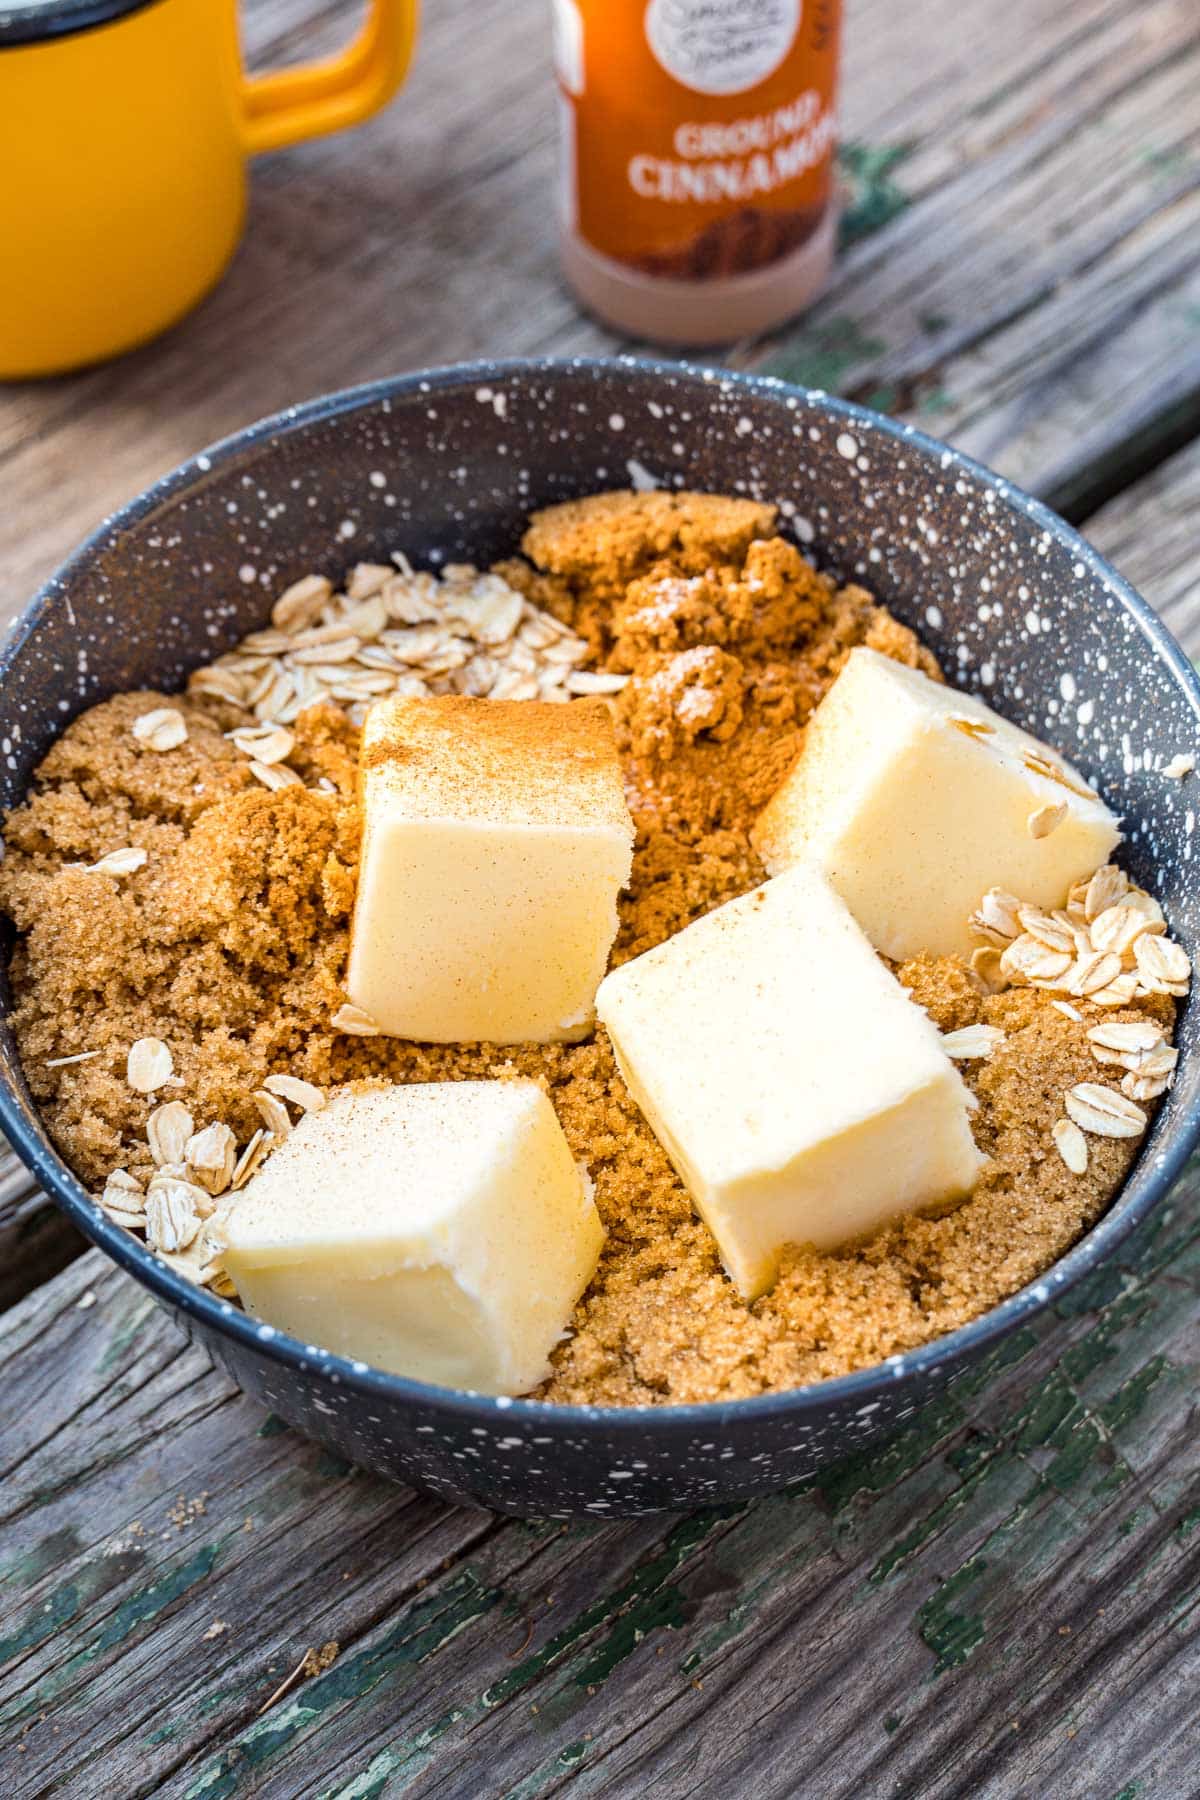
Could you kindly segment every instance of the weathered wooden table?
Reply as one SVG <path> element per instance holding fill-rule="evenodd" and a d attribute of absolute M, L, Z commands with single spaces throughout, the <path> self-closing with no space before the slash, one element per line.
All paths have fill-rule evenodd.
<path fill-rule="evenodd" d="M 544 1796 L 1010 1796 L 1161 1800 L 1200 1793 L 1194 1687 L 1200 1672 L 1200 1455 L 1195 1436 L 1200 1172 L 1123 1256 L 904 1438 L 789 1495 L 732 1512 L 568 1528 L 464 1513 L 357 1473 L 260 1413 L 178 1337 L 143 1292 L 79 1244 L 10 1162 L 0 1178 L 0 1519 L 0 1761 L 6 1794 L 81 1796 Z M 848 25 L 845 164 L 852 191 L 843 262 L 824 303 L 778 339 L 734 346 L 726 361 L 794 376 L 895 411 L 962 445 L 1079 520 L 1195 650 L 1200 643 L 1200 93 L 1200 10 L 1188 0 L 855 0 Z M 4 603 L 10 613 L 98 516 L 208 440 L 317 391 L 421 364 L 489 353 L 593 351 L 611 346 L 557 285 L 551 218 L 553 120 L 543 0 L 434 0 L 409 91 L 367 129 L 260 165 L 246 244 L 222 289 L 171 337 L 119 365 L 0 399 Z M 249 19 L 256 55 L 311 54 L 347 31 L 350 7 L 260 0 Z M 307 1651 L 334 1642 L 339 1656 L 262 1709 Z"/>

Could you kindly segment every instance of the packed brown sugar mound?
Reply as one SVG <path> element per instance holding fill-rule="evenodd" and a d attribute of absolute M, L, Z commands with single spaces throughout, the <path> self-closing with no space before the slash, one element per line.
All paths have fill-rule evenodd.
<path fill-rule="evenodd" d="M 1007 1034 L 990 1058 L 962 1065 L 981 1104 L 973 1127 L 990 1163 L 973 1197 L 947 1217 L 909 1219 L 838 1255 L 789 1251 L 775 1290 L 749 1307 L 723 1275 L 712 1240 L 619 1078 L 604 1032 L 582 1045 L 426 1047 L 338 1028 L 358 844 L 355 707 L 320 701 L 294 718 L 287 785 L 268 784 L 227 732 L 252 723 L 227 673 L 192 685 L 190 699 L 126 694 L 78 718 L 43 762 L 30 798 L 6 820 L 0 903 L 19 929 L 12 967 L 16 1031 L 28 1080 L 56 1143 L 87 1186 L 99 1190 L 114 1167 L 148 1177 L 147 1117 L 172 1094 L 184 1100 L 198 1127 L 222 1120 L 243 1144 L 262 1123 L 254 1097 L 268 1076 L 286 1074 L 324 1087 L 360 1078 L 421 1081 L 527 1074 L 544 1082 L 574 1152 L 589 1165 L 608 1239 L 544 1396 L 554 1401 L 644 1405 L 742 1397 L 866 1366 L 960 1325 L 1040 1273 L 1100 1212 L 1133 1161 L 1135 1142 L 1095 1138 L 1086 1175 L 1069 1173 L 1050 1137 L 1066 1088 L 1097 1076 L 1081 1026 L 1032 987 L 990 995 L 956 962 L 912 962 L 898 973 L 944 1031 L 989 1022 Z M 863 643 L 937 675 L 931 655 L 861 588 L 835 586 L 775 532 L 774 509 L 744 500 L 695 495 L 603 495 L 535 515 L 518 558 L 498 566 L 502 582 L 469 590 L 489 618 L 504 612 L 503 582 L 586 644 L 587 675 L 569 691 L 610 691 L 638 841 L 614 959 L 649 948 L 764 877 L 747 832 L 797 753 L 806 720 L 854 646 Z M 170 1043 L 174 1085 L 144 1096 L 126 1079 L 129 1045 L 146 1036 Z M 184 718 L 186 741 L 160 752 L 131 729 L 151 709 L 170 706 Z M 130 847 L 147 853 L 141 868 L 115 876 L 90 869 L 109 852 Z M 1111 1017 L 1173 1017 L 1170 999 L 1150 997 Z M 429 691 L 476 691 L 452 671 L 430 681 Z"/>

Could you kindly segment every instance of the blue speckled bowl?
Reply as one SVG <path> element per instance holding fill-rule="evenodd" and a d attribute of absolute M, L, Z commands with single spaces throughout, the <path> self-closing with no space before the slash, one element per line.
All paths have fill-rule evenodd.
<path fill-rule="evenodd" d="M 1175 752 L 1197 747 L 1200 686 L 1186 658 L 1145 604 L 1083 540 L 1042 506 L 964 457 L 908 428 L 818 393 L 677 366 L 615 361 L 484 365 L 406 377 L 315 402 L 239 434 L 165 478 L 102 527 L 41 592 L 16 626 L 0 658 L 2 801 L 18 800 L 53 737 L 79 710 L 123 688 L 173 685 L 265 618 L 271 596 L 297 575 L 404 550 L 418 564 L 443 556 L 486 561 L 513 550 L 530 507 L 630 481 L 743 493 L 779 502 L 792 531 L 826 569 L 864 582 L 929 642 L 953 677 L 1065 752 L 1097 782 L 1126 823 L 1130 867 L 1162 897 L 1174 932 L 1195 956 L 1200 945 L 1193 788 L 1156 773 Z M 1186 1008 L 1179 1075 L 1120 1197 L 1099 1224 L 1042 1278 L 976 1322 L 913 1354 L 848 1377 L 753 1401 L 666 1409 L 591 1410 L 479 1397 L 398 1379 L 294 1341 L 181 1280 L 103 1215 L 51 1147 L 27 1093 L 7 1021 L 0 1022 L 0 1126 L 76 1226 L 143 1284 L 253 1394 L 298 1428 L 368 1467 L 457 1501 L 527 1514 L 611 1516 L 740 1499 L 792 1483 L 905 1420 L 984 1352 L 1103 1260 L 1170 1187 L 1200 1135 L 1200 1076 L 1194 999 Z"/>

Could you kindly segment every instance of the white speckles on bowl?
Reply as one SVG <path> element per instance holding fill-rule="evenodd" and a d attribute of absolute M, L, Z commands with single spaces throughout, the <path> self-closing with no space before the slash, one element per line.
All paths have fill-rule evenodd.
<path fill-rule="evenodd" d="M 866 585 L 925 636 L 955 680 L 1054 744 L 1096 780 L 1125 822 L 1129 865 L 1161 895 L 1174 933 L 1196 956 L 1200 940 L 1193 781 L 1164 778 L 1167 763 L 1197 750 L 1200 686 L 1177 645 L 1118 576 L 1069 528 L 995 476 L 903 425 L 779 382 L 626 361 L 481 365 L 405 378 L 296 408 L 196 457 L 104 525 L 43 590 L 12 631 L 0 659 L 0 795 L 11 804 L 66 719 L 108 694 L 142 684 L 169 688 L 266 618 L 271 596 L 300 574 L 404 552 L 417 563 L 511 554 L 530 508 L 616 484 L 702 487 L 778 501 L 786 527 L 821 565 Z M 363 1464 L 456 1501 L 522 1513 L 600 1517 L 733 1500 L 786 1486 L 898 1425 L 1002 1337 L 1095 1267 L 1166 1192 L 1200 1134 L 1200 1067 L 1194 1001 L 1182 1021 L 1180 1073 L 1126 1187 L 1097 1227 L 1038 1282 L 966 1329 L 873 1370 L 793 1392 L 719 1406 L 608 1411 L 501 1400 L 423 1387 L 297 1343 L 182 1280 L 101 1214 L 54 1152 L 33 1109 L 6 1021 L 0 1023 L 0 1126 L 75 1223 L 158 1297 L 248 1391 L 300 1429 Z"/>

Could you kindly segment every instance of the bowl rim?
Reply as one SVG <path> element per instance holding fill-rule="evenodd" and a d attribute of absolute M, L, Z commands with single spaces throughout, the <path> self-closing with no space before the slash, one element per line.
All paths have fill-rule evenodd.
<path fill-rule="evenodd" d="M 605 1406 L 559 1403 L 444 1387 L 394 1374 L 299 1340 L 259 1321 L 177 1273 L 106 1216 L 51 1145 L 47 1134 L 26 1124 L 13 1083 L 0 1072 L 0 1127 L 22 1160 L 78 1230 L 167 1306 L 250 1354 L 360 1394 L 459 1416 L 463 1423 L 528 1424 L 560 1435 L 608 1436 L 657 1426 L 664 1434 L 711 1430 L 735 1419 L 748 1425 L 880 1400 L 910 1378 L 933 1377 L 998 1343 L 1098 1267 L 1168 1194 L 1200 1143 L 1200 1099 L 1179 1117 L 1164 1144 L 1143 1166 L 1144 1152 L 1108 1209 L 1079 1240 L 1036 1279 L 968 1323 L 912 1350 L 848 1374 L 751 1397 L 684 1404 Z M 1200 675 L 1150 605 L 1089 542 L 1044 503 L 966 454 L 918 429 L 853 402 L 772 376 L 621 354 L 615 357 L 554 357 L 486 359 L 436 366 L 336 390 L 280 411 L 226 436 L 173 468 L 103 520 L 44 582 L 11 627 L 0 654 L 0 683 L 56 594 L 127 529 L 273 437 L 415 395 L 525 379 L 597 377 L 680 379 L 773 401 L 796 400 L 834 419 L 909 445 L 995 490 L 1069 550 L 1133 618 L 1149 648 L 1184 689 L 1200 729 Z"/>

